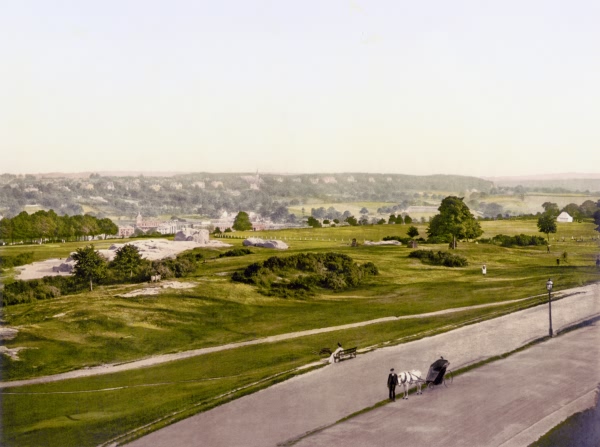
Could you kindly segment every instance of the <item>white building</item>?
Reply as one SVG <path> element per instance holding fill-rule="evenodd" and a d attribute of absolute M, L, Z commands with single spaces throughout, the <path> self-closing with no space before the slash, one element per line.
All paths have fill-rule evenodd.
<path fill-rule="evenodd" d="M 566 212 L 563 211 L 557 218 L 557 222 L 573 222 L 573 218 Z"/>

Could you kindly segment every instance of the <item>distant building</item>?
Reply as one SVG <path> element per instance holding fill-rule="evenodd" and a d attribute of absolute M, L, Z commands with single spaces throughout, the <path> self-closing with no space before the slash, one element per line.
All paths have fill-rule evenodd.
<path fill-rule="evenodd" d="M 201 181 L 197 181 L 192 184 L 193 186 L 201 189 L 205 189 L 205 182 Z"/>
<path fill-rule="evenodd" d="M 327 177 L 323 177 L 322 179 L 323 183 L 328 184 L 333 184 L 337 183 L 337 181 L 335 177 L 329 176 Z"/>
<path fill-rule="evenodd" d="M 173 182 L 169 185 L 171 189 L 180 190 L 184 187 L 183 186 L 182 183 L 178 182 Z"/>
<path fill-rule="evenodd" d="M 570 216 L 567 212 L 563 211 L 564 212 L 560 213 L 556 220 L 558 221 L 556 222 L 573 222 L 573 217 Z"/>
<path fill-rule="evenodd" d="M 148 187 L 156 192 L 160 191 L 161 187 L 162 186 L 158 184 L 154 184 Z"/>
<path fill-rule="evenodd" d="M 134 234 L 135 230 L 136 229 L 132 226 L 128 225 L 123 225 L 125 226 L 118 226 L 118 233 L 117 233 L 119 237 L 129 237 Z"/>
<path fill-rule="evenodd" d="M 221 181 L 212 181 L 211 184 L 212 187 L 216 189 L 216 188 L 221 187 L 223 187 L 223 182 Z"/>
<path fill-rule="evenodd" d="M 169 222 L 164 222 L 159 225 L 156 227 L 156 231 L 162 234 L 176 234 L 179 229 L 179 223 L 176 221 L 167 221 Z"/>
<path fill-rule="evenodd" d="M 158 228 L 158 227 L 165 222 L 158 220 L 144 219 L 141 214 L 140 212 L 136 217 L 135 228 L 144 231 L 144 232 Z"/>
<path fill-rule="evenodd" d="M 375 179 L 373 177 L 369 177 L 368 180 L 369 183 L 375 183 Z"/>
<path fill-rule="evenodd" d="M 107 182 L 106 184 L 105 182 L 104 188 L 107 190 L 113 190 L 115 189 L 114 184 L 113 182 Z"/>
<path fill-rule="evenodd" d="M 347 176 L 347 182 L 352 183 L 356 182 L 355 178 L 353 176 L 349 176 L 348 178 Z"/>

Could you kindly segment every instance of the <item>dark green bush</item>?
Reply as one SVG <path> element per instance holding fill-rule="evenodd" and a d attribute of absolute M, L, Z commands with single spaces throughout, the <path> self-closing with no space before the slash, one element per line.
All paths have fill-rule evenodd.
<path fill-rule="evenodd" d="M 2 305 L 9 305 L 33 302 L 40 300 L 55 298 L 66 294 L 75 293 L 86 289 L 87 285 L 79 282 L 73 277 L 69 276 L 47 276 L 43 278 L 25 281 L 19 280 L 6 284 L 1 292 L 2 298 Z"/>
<path fill-rule="evenodd" d="M 483 238 L 479 239 L 479 242 L 484 243 L 499 245 L 503 247 L 524 246 L 540 246 L 547 245 L 548 242 L 541 236 L 533 235 L 535 236 L 529 236 L 524 234 L 520 234 L 515 236 L 509 236 L 500 234 L 490 238 Z"/>
<path fill-rule="evenodd" d="M 228 251 L 220 254 L 218 258 L 227 257 L 235 257 L 249 255 L 254 253 L 249 249 L 245 248 L 235 248 L 233 249 Z"/>
<path fill-rule="evenodd" d="M 311 253 L 303 253 L 287 257 L 280 257 L 274 256 L 264 261 L 251 264 L 242 271 L 233 273 L 232 280 L 258 286 L 262 292 L 268 295 L 291 296 L 301 296 L 313 293 L 318 288 L 338 291 L 357 286 L 367 277 L 379 274 L 377 267 L 372 263 L 367 263 L 361 266 L 354 262 L 349 256 L 336 253 L 315 254 Z M 292 278 L 286 280 L 286 276 Z"/>
<path fill-rule="evenodd" d="M 18 266 L 20 266 L 32 263 L 34 258 L 34 252 L 25 252 L 14 256 L 0 256 L 0 270 Z"/>
<path fill-rule="evenodd" d="M 424 263 L 449 267 L 463 267 L 468 265 L 467 259 L 462 256 L 443 251 L 434 252 L 430 250 L 416 250 L 409 253 L 408 257 L 420 259 Z"/>

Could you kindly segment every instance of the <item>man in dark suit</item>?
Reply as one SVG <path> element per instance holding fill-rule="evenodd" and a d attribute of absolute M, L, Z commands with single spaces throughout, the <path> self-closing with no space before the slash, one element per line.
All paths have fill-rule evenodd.
<path fill-rule="evenodd" d="M 398 377 L 396 373 L 394 372 L 394 368 L 391 368 L 387 383 L 389 391 L 389 397 L 390 401 L 395 401 L 395 389 L 398 384 Z"/>

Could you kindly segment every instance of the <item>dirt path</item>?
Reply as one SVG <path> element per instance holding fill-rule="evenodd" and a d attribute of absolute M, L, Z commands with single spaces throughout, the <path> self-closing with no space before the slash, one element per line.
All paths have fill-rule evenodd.
<path fill-rule="evenodd" d="M 355 323 L 276 335 L 248 341 L 192 350 L 169 354 L 157 355 L 145 359 L 119 364 L 109 364 L 77 370 L 59 374 L 29 379 L 0 382 L 0 389 L 21 386 L 59 381 L 68 379 L 94 376 L 136 369 L 207 354 L 220 351 L 258 344 L 270 343 L 318 334 L 354 328 L 375 324 L 406 319 L 425 318 L 463 311 L 489 307 L 495 307 L 524 301 L 535 297 L 527 297 L 522 299 L 464 307 L 448 309 L 429 313 L 396 317 L 392 316 Z M 564 293 L 577 293 L 578 289 L 562 292 Z"/>

